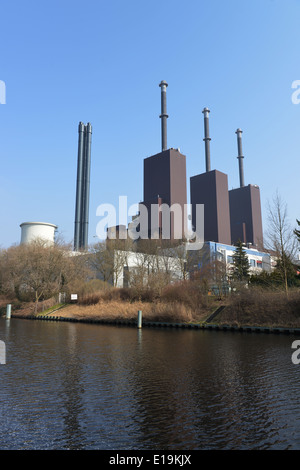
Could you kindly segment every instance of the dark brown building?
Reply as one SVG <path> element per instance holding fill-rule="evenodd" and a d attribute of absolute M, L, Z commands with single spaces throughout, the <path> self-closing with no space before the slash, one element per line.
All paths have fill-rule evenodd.
<path fill-rule="evenodd" d="M 259 249 L 263 249 L 263 234 L 261 209 L 260 190 L 258 186 L 249 184 L 249 185 L 234 189 L 229 191 L 230 219 L 232 243 L 234 244 L 239 240 L 246 244 L 250 243 Z"/>
<path fill-rule="evenodd" d="M 196 204 L 204 204 L 204 241 L 212 241 L 231 245 L 230 219 L 229 208 L 228 183 L 228 179 L 227 175 L 217 170 L 213 170 L 191 177 L 190 180 L 190 190 L 192 210 L 192 224 L 195 231 L 196 229 Z"/>
<path fill-rule="evenodd" d="M 144 199 L 142 203 L 148 210 L 148 235 L 150 239 L 152 222 L 156 219 L 155 225 L 159 228 L 160 237 L 162 233 L 162 221 L 163 217 L 157 207 L 167 206 L 170 210 L 170 239 L 176 239 L 184 237 L 185 223 L 185 206 L 187 202 L 186 169 L 186 156 L 180 153 L 178 149 L 170 148 L 150 157 L 144 159 Z M 172 206 L 180 210 L 176 215 L 172 211 Z M 151 222 L 151 212 L 153 217 Z M 179 218 L 176 217 L 180 212 Z"/>

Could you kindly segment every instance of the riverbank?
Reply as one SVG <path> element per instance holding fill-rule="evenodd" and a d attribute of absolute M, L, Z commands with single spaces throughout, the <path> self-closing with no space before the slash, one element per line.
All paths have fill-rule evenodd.
<path fill-rule="evenodd" d="M 215 309 L 215 304 L 209 305 L 207 308 L 197 312 L 194 312 L 188 307 L 179 303 L 145 302 L 122 302 L 121 301 L 101 301 L 94 305 L 88 305 L 70 304 L 59 306 L 55 306 L 51 309 L 35 314 L 33 306 L 29 306 L 16 310 L 12 316 L 26 318 L 35 316 L 40 318 L 44 316 L 53 316 L 65 319 L 67 318 L 81 321 L 85 320 L 90 321 L 114 322 L 118 321 L 131 322 L 136 322 L 138 311 L 142 311 L 143 320 L 149 322 L 179 323 L 200 322 L 204 322 L 208 316 L 212 314 Z"/>
<path fill-rule="evenodd" d="M 145 302 L 107 301 L 100 301 L 93 305 L 72 304 L 61 306 L 55 306 L 37 314 L 39 317 L 50 316 L 80 320 L 109 322 L 114 321 L 135 322 L 137 317 L 137 312 L 141 309 L 144 322 L 183 323 L 200 323 L 211 323 L 221 326 L 242 327 L 246 326 L 255 327 L 300 328 L 300 291 L 290 292 L 288 298 L 283 292 L 275 292 L 263 293 L 249 290 L 248 292 L 218 300 L 210 299 L 206 306 L 194 311 L 189 307 L 179 302 Z M 11 312 L 13 316 L 26 318 L 34 315 L 33 304 Z"/>
<path fill-rule="evenodd" d="M 250 289 L 221 299 L 210 297 L 197 308 L 193 308 L 187 303 L 176 301 L 163 301 L 158 300 L 150 302 L 143 301 L 109 300 L 100 299 L 94 305 L 84 301 L 81 303 L 61 305 L 54 305 L 46 304 L 47 309 L 34 313 L 35 307 L 33 303 L 22 304 L 17 310 L 12 305 L 12 316 L 22 318 L 44 318 L 42 317 L 79 321 L 117 323 L 136 323 L 138 311 L 142 311 L 143 321 L 147 323 L 181 324 L 192 325 L 214 325 L 221 328 L 226 327 L 237 329 L 246 327 L 273 328 L 300 328 L 300 289 L 289 292 L 288 296 L 283 291 L 264 291 L 256 289 Z"/>

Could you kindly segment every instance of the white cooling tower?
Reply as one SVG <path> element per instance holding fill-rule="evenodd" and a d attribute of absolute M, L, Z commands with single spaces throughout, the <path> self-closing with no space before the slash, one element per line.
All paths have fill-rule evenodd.
<path fill-rule="evenodd" d="M 25 243 L 29 243 L 36 239 L 40 239 L 48 242 L 53 245 L 55 237 L 55 231 L 57 230 L 57 226 L 53 224 L 49 223 L 41 222 L 25 222 L 20 225 L 21 229 L 21 244 Z"/>

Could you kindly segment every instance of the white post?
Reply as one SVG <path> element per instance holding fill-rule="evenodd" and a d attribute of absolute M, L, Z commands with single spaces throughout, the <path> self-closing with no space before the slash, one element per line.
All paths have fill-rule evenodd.
<path fill-rule="evenodd" d="M 11 304 L 7 304 L 6 314 L 6 318 L 9 319 L 11 318 Z"/>
<path fill-rule="evenodd" d="M 138 312 L 138 328 L 142 328 L 142 312 L 140 309 Z"/>

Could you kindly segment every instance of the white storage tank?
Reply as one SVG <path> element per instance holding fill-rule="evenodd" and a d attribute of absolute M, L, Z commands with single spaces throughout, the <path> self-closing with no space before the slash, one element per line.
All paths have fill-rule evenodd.
<path fill-rule="evenodd" d="M 21 229 L 21 244 L 29 243 L 37 239 L 41 239 L 46 241 L 50 244 L 54 244 L 55 238 L 55 232 L 58 227 L 54 224 L 42 222 L 25 222 L 20 225 Z"/>

